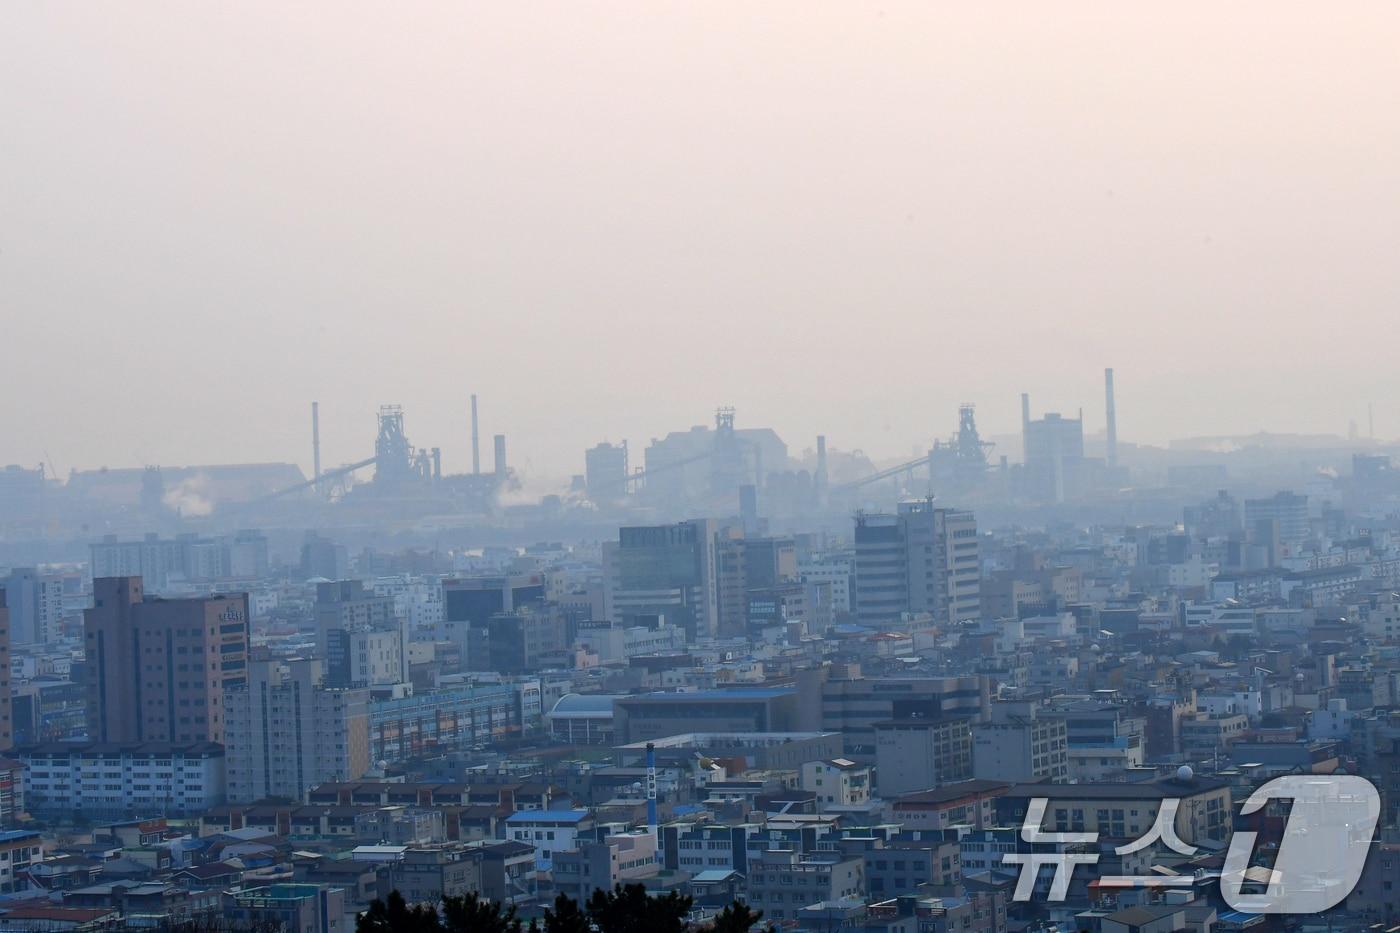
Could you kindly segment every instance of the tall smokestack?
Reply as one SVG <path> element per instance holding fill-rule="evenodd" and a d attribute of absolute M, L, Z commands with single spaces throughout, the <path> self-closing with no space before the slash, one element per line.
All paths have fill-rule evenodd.
<path fill-rule="evenodd" d="M 313 477 L 316 482 L 315 489 L 320 492 L 321 464 L 319 430 L 319 402 L 313 401 L 311 406 L 313 441 Z"/>
<path fill-rule="evenodd" d="M 1106 415 L 1106 461 L 1109 466 L 1117 466 L 1116 414 L 1114 392 L 1114 374 L 1112 368 L 1105 368 Z"/>
<path fill-rule="evenodd" d="M 495 475 L 500 479 L 504 479 L 507 474 L 506 449 L 506 437 L 502 434 L 498 434 L 494 436 L 494 457 Z"/>
<path fill-rule="evenodd" d="M 471 433 L 472 455 L 472 471 L 474 475 L 480 475 L 480 461 L 479 444 L 477 398 L 476 394 L 471 394 Z"/>
<path fill-rule="evenodd" d="M 1030 403 L 1028 393 L 1021 393 L 1023 452 L 1023 462 L 1028 461 L 1028 438 L 1030 419 Z"/>
<path fill-rule="evenodd" d="M 657 783 L 655 749 L 654 743 L 648 742 L 646 748 L 646 786 L 648 828 L 654 837 L 658 831 L 657 794 Z"/>

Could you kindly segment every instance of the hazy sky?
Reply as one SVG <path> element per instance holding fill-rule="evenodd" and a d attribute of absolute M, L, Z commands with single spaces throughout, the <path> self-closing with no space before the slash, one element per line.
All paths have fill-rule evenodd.
<path fill-rule="evenodd" d="M 447 470 L 469 466 L 468 393 L 480 393 L 484 434 L 506 431 L 515 463 L 554 477 L 582 471 L 582 448 L 605 438 L 633 442 L 709 420 L 716 404 L 736 405 L 742 426 L 773 425 L 797 453 L 824 430 L 834 446 L 891 457 L 953 430 L 959 401 L 975 401 L 985 433 L 1016 430 L 1022 389 L 1038 411 L 1084 407 L 1089 430 L 1102 426 L 1101 368 L 1116 367 L 1123 440 L 1268 429 L 1341 432 L 1374 399 L 1378 433 L 1400 435 L 1393 354 L 1400 281 L 1400 17 L 1392 4 L 747 3 L 0 3 L 0 312 L 4 341 L 0 461 L 80 466 L 310 459 L 308 402 L 320 399 L 326 464 L 368 456 L 380 402 L 403 404 L 411 441 L 442 448 Z"/>

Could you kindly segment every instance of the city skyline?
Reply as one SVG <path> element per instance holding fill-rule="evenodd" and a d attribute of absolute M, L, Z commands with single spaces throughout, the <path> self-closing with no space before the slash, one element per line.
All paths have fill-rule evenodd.
<path fill-rule="evenodd" d="M 1394 329 L 1400 247 L 1400 11 L 1372 0 L 1334 10 L 1272 2 L 1001 5 L 891 1 L 409 3 L 0 3 L 0 394 L 9 401 L 0 428 L 0 931 L 227 933 L 1250 933 L 1400 928 L 1400 402 L 1381 346 Z"/>
<path fill-rule="evenodd" d="M 822 432 L 837 446 L 892 458 L 941 434 L 958 402 L 977 402 L 985 433 L 1013 433 L 1021 390 L 1052 410 L 1097 412 L 1099 369 L 1117 367 L 1124 441 L 1269 431 L 1342 434 L 1374 404 L 1377 435 L 1400 435 L 1383 365 L 1358 365 L 1348 341 L 1306 339 L 1318 330 L 1361 338 L 1389 327 L 1396 233 L 1383 221 L 1400 197 L 1390 166 L 1400 154 L 1392 9 L 1367 3 L 1328 18 L 1261 3 L 1199 8 L 1176 16 L 1079 4 L 1003 17 L 990 10 L 891 3 L 875 10 L 775 3 L 760 11 L 596 7 L 573 18 L 499 7 L 388 13 L 265 6 L 236 15 L 158 3 L 117 11 L 48 3 L 0 13 L 0 104 L 11 116 L 0 215 L 0 296 L 14 353 L 0 389 L 26 406 L 0 442 L 0 462 L 80 467 L 293 460 L 306 465 L 305 404 L 321 401 L 326 463 L 353 461 L 380 402 L 403 403 L 453 473 L 464 469 L 467 394 L 481 395 L 487 432 L 511 435 L 516 462 L 534 474 L 566 478 L 579 451 L 605 438 L 640 443 L 733 404 L 748 423 L 777 425 L 795 446 Z"/>

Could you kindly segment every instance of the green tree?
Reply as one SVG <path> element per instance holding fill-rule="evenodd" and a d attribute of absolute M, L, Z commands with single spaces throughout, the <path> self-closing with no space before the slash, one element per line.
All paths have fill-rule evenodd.
<path fill-rule="evenodd" d="M 686 927 L 686 917 L 693 903 L 692 898 L 680 895 L 674 891 L 663 895 L 649 895 L 643 885 L 635 884 L 626 886 L 618 885 L 610 893 L 597 888 L 587 902 L 587 915 L 600 933 L 683 933 Z"/>
<path fill-rule="evenodd" d="M 588 916 L 577 901 L 565 894 L 559 893 L 555 898 L 552 909 L 547 907 L 543 915 L 543 933 L 591 933 L 592 929 Z"/>
<path fill-rule="evenodd" d="M 430 905 L 407 905 L 399 891 L 392 890 L 385 901 L 376 899 L 356 921 L 356 933 L 441 933 L 442 927 L 437 911 Z"/>
<path fill-rule="evenodd" d="M 714 919 L 712 929 L 713 933 L 749 933 L 762 921 L 763 911 L 753 911 L 747 904 L 735 899 L 731 904 L 725 907 Z M 773 929 L 771 924 L 763 928 L 764 933 L 770 933 Z"/>
<path fill-rule="evenodd" d="M 515 907 L 503 908 L 501 903 L 480 897 L 475 891 L 464 895 L 443 898 L 442 909 L 445 930 L 449 933 L 522 933 L 522 924 L 516 913 Z"/>

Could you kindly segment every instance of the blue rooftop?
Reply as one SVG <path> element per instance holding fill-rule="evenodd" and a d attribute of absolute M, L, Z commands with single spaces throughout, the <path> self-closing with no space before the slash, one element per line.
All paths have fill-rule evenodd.
<path fill-rule="evenodd" d="M 1259 915 L 1252 914 L 1236 911 L 1230 911 L 1220 915 L 1216 918 L 1220 922 L 1225 922 L 1242 923 L 1254 919 Z"/>
<path fill-rule="evenodd" d="M 507 818 L 507 823 L 542 822 L 580 822 L 588 815 L 588 811 L 584 809 L 571 809 L 567 810 L 530 810 L 518 811 Z"/>

